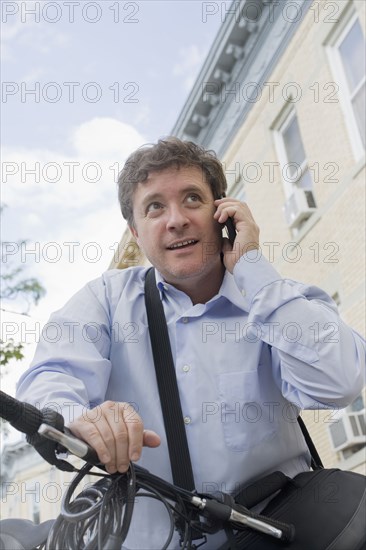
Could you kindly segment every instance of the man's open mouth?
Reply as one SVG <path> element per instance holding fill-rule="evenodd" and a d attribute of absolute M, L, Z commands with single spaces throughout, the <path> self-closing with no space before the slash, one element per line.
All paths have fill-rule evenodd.
<path fill-rule="evenodd" d="M 188 247 L 196 244 L 198 241 L 194 239 L 190 239 L 186 240 L 180 241 L 169 246 L 167 248 L 170 250 L 180 249 Z"/>

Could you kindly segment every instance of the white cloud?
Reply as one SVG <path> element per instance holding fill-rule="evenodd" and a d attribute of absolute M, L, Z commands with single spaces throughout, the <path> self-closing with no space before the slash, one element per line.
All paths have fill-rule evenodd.
<path fill-rule="evenodd" d="M 73 155 L 67 157 L 59 152 L 46 149 L 20 149 L 4 148 L 2 154 L 3 164 L 4 202 L 10 205 L 16 202 L 18 206 L 31 206 L 44 214 L 49 208 L 71 208 L 82 211 L 99 201 L 99 206 L 105 204 L 105 198 L 115 194 L 115 184 L 116 176 L 128 155 L 146 141 L 132 126 L 111 118 L 98 117 L 86 122 L 75 128 L 69 139 L 74 151 Z"/>
<path fill-rule="evenodd" d="M 36 309 L 38 315 L 45 323 L 51 311 L 58 308 L 75 292 L 90 280 L 97 277 L 109 267 L 117 243 L 120 239 L 126 226 L 119 209 L 115 179 L 127 156 L 146 141 L 133 127 L 111 118 L 97 117 L 76 127 L 69 138 L 74 147 L 73 156 L 67 157 L 58 152 L 44 149 L 3 150 L 3 170 L 16 170 L 15 175 L 4 177 L 3 200 L 9 207 L 6 212 L 8 226 L 7 239 L 30 239 L 29 250 L 37 253 L 27 252 L 21 260 L 25 267 L 29 265 L 29 274 L 39 278 L 47 289 L 47 295 Z M 94 164 L 101 171 L 97 182 L 89 181 L 96 173 L 94 168 L 85 171 L 85 166 Z M 25 171 L 35 169 L 38 162 L 39 178 Z M 20 261 L 20 252 L 9 259 L 16 263 Z M 74 179 L 70 178 L 70 163 L 74 163 Z M 56 182 L 49 181 L 59 173 L 59 178 Z"/>
<path fill-rule="evenodd" d="M 112 118 L 102 117 L 98 117 L 81 125 L 75 129 L 72 138 L 72 142 L 78 155 L 84 158 L 88 156 L 93 158 L 97 156 L 100 158 L 116 159 L 117 160 L 125 158 L 131 152 L 142 144 L 142 137 L 135 128 Z"/>
<path fill-rule="evenodd" d="M 62 228 L 57 240 L 46 238 L 39 243 L 40 261 L 37 267 L 47 290 L 47 295 L 40 303 L 36 311 L 39 318 L 45 323 L 51 312 L 59 308 L 78 290 L 91 280 L 98 277 L 107 270 L 113 257 L 114 251 L 126 226 L 119 209 L 116 198 L 115 204 L 101 209 L 96 207 L 95 211 L 75 219 L 75 224 Z"/>

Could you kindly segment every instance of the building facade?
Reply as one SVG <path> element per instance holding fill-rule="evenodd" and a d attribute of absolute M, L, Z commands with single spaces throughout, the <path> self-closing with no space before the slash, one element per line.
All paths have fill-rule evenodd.
<path fill-rule="evenodd" d="M 0 494 L 1 498 L 1 519 L 14 518 L 23 518 L 39 523 L 59 516 L 62 497 L 70 486 L 75 473 L 62 471 L 44 461 L 34 448 L 26 442 L 25 437 L 18 441 L 4 445 L 1 456 Z M 88 485 L 96 482 L 99 479 L 87 474 L 75 493 L 77 493 Z M 67 459 L 76 468 L 81 468 L 84 463 L 80 460 L 70 455 Z"/>

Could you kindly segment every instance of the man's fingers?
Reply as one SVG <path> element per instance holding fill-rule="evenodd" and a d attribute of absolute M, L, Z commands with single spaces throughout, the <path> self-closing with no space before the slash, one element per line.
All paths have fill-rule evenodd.
<path fill-rule="evenodd" d="M 130 404 L 108 401 L 100 405 L 97 420 L 93 421 L 83 417 L 76 419 L 74 423 L 70 424 L 70 429 L 75 436 L 83 440 L 95 449 L 101 462 L 105 465 L 108 472 L 113 474 L 117 471 L 122 473 L 127 471 L 130 461 L 136 461 L 140 458 L 143 445 L 153 448 L 160 445 L 160 437 L 154 432 L 150 430 L 144 430 L 142 420 L 136 411 Z"/>
<path fill-rule="evenodd" d="M 161 442 L 161 439 L 159 435 L 155 432 L 151 430 L 144 430 L 143 435 L 143 445 L 147 447 L 154 448 L 159 446 Z"/>
<path fill-rule="evenodd" d="M 232 273 L 236 264 L 244 254 L 251 250 L 259 248 L 259 235 L 260 231 L 247 204 L 236 199 L 228 197 L 213 201 L 216 207 L 216 211 L 213 218 L 220 223 L 225 223 L 229 217 L 233 219 L 236 232 L 235 240 L 232 246 L 223 238 L 222 251 L 224 255 L 224 264 L 227 270 Z"/>
<path fill-rule="evenodd" d="M 128 406 L 124 407 L 122 413 L 124 424 L 127 430 L 128 438 L 128 453 L 126 453 L 126 456 L 129 460 L 136 461 L 140 458 L 142 450 L 143 440 L 143 425 L 142 421 L 140 417 L 135 410 L 131 405 L 126 405 Z"/>
<path fill-rule="evenodd" d="M 235 219 L 237 215 L 239 210 L 242 209 L 242 205 L 238 204 L 240 203 L 237 203 L 233 204 L 226 204 L 220 205 L 220 206 L 215 213 L 214 216 L 219 223 L 225 223 L 228 218 L 229 217 L 230 217 Z"/>
<path fill-rule="evenodd" d="M 96 423 L 91 422 L 81 418 L 70 424 L 69 428 L 76 438 L 77 437 L 81 439 L 91 446 L 97 453 L 99 459 L 102 464 L 110 463 L 114 456 L 115 452 L 113 446 L 107 443 L 98 428 L 99 427 L 102 428 L 100 419 L 98 422 L 98 427 Z M 104 427 L 102 431 L 106 432 L 106 427 Z M 107 441 L 111 439 L 107 437 Z"/>
<path fill-rule="evenodd" d="M 214 201 L 217 208 L 214 217 L 219 223 L 223 223 L 230 217 L 234 218 L 236 222 L 245 220 L 254 222 L 253 216 L 247 204 L 236 199 L 233 199 L 229 197 L 225 197 L 227 198 L 219 199 Z"/>

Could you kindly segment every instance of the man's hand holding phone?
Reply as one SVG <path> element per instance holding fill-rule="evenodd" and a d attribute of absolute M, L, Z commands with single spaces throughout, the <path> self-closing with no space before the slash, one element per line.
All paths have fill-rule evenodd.
<path fill-rule="evenodd" d="M 213 201 L 217 209 L 213 217 L 220 223 L 225 224 L 231 219 L 237 233 L 234 242 L 231 244 L 228 238 L 224 238 L 222 251 L 224 255 L 224 266 L 232 273 L 235 265 L 244 254 L 250 250 L 259 249 L 259 229 L 247 204 L 235 199 L 229 197 L 225 197 Z"/>

